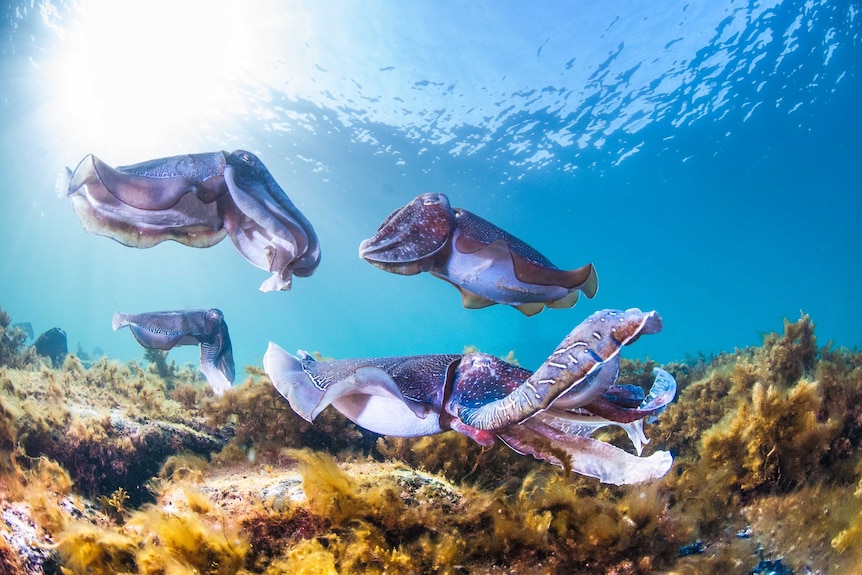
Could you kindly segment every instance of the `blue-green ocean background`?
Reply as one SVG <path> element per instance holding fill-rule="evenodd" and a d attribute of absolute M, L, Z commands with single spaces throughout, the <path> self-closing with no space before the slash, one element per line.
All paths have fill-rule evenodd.
<path fill-rule="evenodd" d="M 466 343 L 502 356 L 512 349 L 523 365 L 534 369 L 575 325 L 597 308 L 657 309 L 666 321 L 663 333 L 640 340 L 625 354 L 668 362 L 750 345 L 804 311 L 814 318 L 820 344 L 862 345 L 862 36 L 860 1 L 660 2 L 197 2 L 196 11 L 228 10 L 228 27 L 247 31 L 243 46 L 265 45 L 256 58 L 233 60 L 220 50 L 226 38 L 192 17 L 181 25 L 169 10 L 148 21 L 153 61 L 123 61 L 123 41 L 89 59 L 84 70 L 60 77 L 76 38 L 87 35 L 88 2 L 13 2 L 4 13 L 0 69 L 0 199 L 0 305 L 18 322 L 30 322 L 37 334 L 57 325 L 67 331 L 70 350 L 100 348 L 113 358 L 130 359 L 143 356 L 130 334 L 111 330 L 112 313 L 219 307 L 228 321 L 238 366 L 259 365 L 268 341 L 339 357 L 459 352 Z M 268 276 L 239 257 L 228 240 L 208 250 L 193 249 L 170 242 L 141 251 L 84 232 L 69 204 L 54 193 L 56 173 L 92 152 L 113 166 L 176 154 L 240 148 L 255 152 L 318 231 L 324 257 L 311 278 L 296 278 L 291 292 L 260 293 L 257 286 Z M 594 262 L 601 282 L 597 297 L 529 318 L 506 306 L 466 311 L 453 287 L 426 274 L 409 278 L 385 273 L 358 259 L 357 249 L 388 213 L 426 191 L 445 192 L 454 206 L 466 208 L 524 239 L 564 269 Z M 225 95 L 227 104 L 201 119 L 171 103 L 214 95 Z M 179 36 L 191 36 L 202 51 L 190 58 L 171 48 Z M 145 105 L 146 124 L 130 122 L 145 110 L 132 97 L 143 88 L 160 90 Z M 224 62 L 212 82 L 193 75 L 210 58 Z M 196 349 L 171 353 L 179 361 L 196 361 Z M 80 95 L 99 84 L 100 105 Z"/>

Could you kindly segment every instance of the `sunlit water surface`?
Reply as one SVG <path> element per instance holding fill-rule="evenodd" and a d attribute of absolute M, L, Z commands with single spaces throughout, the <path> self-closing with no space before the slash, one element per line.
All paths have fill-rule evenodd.
<path fill-rule="evenodd" d="M 862 345 L 862 224 L 862 114 L 859 110 L 862 18 L 858 1 L 562 2 L 269 2 L 83 0 L 79 2 L 13 2 L 4 17 L 0 92 L 3 198 L 0 223 L 0 306 L 39 333 L 57 325 L 67 331 L 71 350 L 100 348 L 113 357 L 135 359 L 143 353 L 129 334 L 111 332 L 112 312 L 219 307 L 229 323 L 238 366 L 260 363 L 268 341 L 338 357 L 453 352 L 470 343 L 497 355 L 513 350 L 524 366 L 536 367 L 572 327 L 597 308 L 656 308 L 665 319 L 665 331 L 639 341 L 627 354 L 666 362 L 758 343 L 762 332 L 781 329 L 782 319 L 812 314 L 821 344 Z M 54 192 L 55 174 L 92 152 L 115 166 L 176 154 L 245 148 L 258 155 L 317 230 L 323 251 L 322 265 L 311 278 L 297 278 L 290 292 L 262 294 L 256 289 L 267 275 L 239 258 L 228 241 L 203 251 L 171 243 L 140 251 L 83 232 L 69 205 Z M 424 191 L 436 191 L 529 242 L 562 268 L 594 262 L 601 282 L 597 298 L 528 318 L 508 306 L 465 311 L 454 288 L 429 276 L 403 277 L 385 273 L 358 259 L 357 248 L 390 212 Z M 194 349 L 171 356 L 195 362 Z"/>

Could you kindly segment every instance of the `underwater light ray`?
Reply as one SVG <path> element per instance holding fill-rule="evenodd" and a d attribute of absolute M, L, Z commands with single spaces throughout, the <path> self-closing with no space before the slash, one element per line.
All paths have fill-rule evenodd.
<path fill-rule="evenodd" d="M 248 87 L 268 64 L 265 52 L 267 41 L 259 41 L 260 23 L 265 17 L 262 5 L 243 5 L 241 17 L 236 16 L 237 7 L 231 0 L 172 2 L 165 0 L 149 2 L 112 2 L 108 0 L 80 0 L 65 15 L 57 10 L 43 11 L 43 19 L 56 37 L 52 59 L 46 63 L 46 93 L 51 94 L 48 103 L 55 135 L 84 149 L 107 149 L 131 156 L 141 153 L 182 147 L 205 137 L 212 141 L 214 135 L 227 133 L 232 117 L 244 111 Z"/>

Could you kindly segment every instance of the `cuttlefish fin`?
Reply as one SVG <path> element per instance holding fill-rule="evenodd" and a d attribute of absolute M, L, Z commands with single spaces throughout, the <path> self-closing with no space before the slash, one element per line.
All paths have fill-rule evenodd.
<path fill-rule="evenodd" d="M 459 286 L 456 286 L 459 290 L 461 294 L 463 307 L 467 309 L 480 309 L 497 304 L 494 301 L 474 293 Z"/>
<path fill-rule="evenodd" d="M 513 252 L 512 256 L 515 275 L 522 282 L 536 285 L 559 286 L 569 289 L 577 289 L 581 291 L 589 298 L 595 297 L 598 287 L 598 281 L 595 269 L 591 263 L 573 270 L 562 270 L 540 266 Z"/>
<path fill-rule="evenodd" d="M 448 278 L 433 271 L 430 271 L 432 275 L 449 283 L 455 287 L 460 292 L 462 299 L 462 306 L 467 309 L 481 309 L 498 303 L 485 297 L 472 292 L 453 282 Z"/>
<path fill-rule="evenodd" d="M 527 316 L 532 316 L 537 314 L 543 310 L 545 304 L 541 303 L 528 303 L 515 306 L 513 306 Z"/>
<path fill-rule="evenodd" d="M 575 290 L 568 294 L 564 297 L 547 303 L 547 307 L 551 308 L 558 309 L 570 308 L 574 306 L 579 298 L 579 291 Z"/>
<path fill-rule="evenodd" d="M 168 239 L 187 245 L 202 248 L 213 246 L 226 236 L 216 199 L 223 194 L 223 179 L 219 173 L 218 160 L 221 154 L 202 154 L 189 156 L 193 165 L 201 164 L 201 174 L 212 176 L 203 181 L 193 181 L 179 174 L 174 177 L 149 177 L 112 168 L 91 154 L 83 159 L 73 172 L 67 169 L 57 178 L 58 192 L 62 197 L 70 197 L 73 210 L 87 232 L 108 237 L 129 247 L 148 248 Z M 158 162 L 170 162 L 173 157 L 144 164 L 154 169 Z M 129 170 L 138 168 L 130 165 Z"/>
<path fill-rule="evenodd" d="M 160 328 L 163 326 L 153 325 L 146 323 L 138 323 L 130 318 L 128 314 L 115 312 L 111 322 L 114 332 L 124 327 L 128 326 L 134 337 L 142 347 L 163 350 L 169 350 L 179 345 L 195 345 L 199 344 L 199 339 L 183 331 L 169 331 Z M 141 316 L 134 316 L 140 319 Z"/>
<path fill-rule="evenodd" d="M 112 327 L 113 331 L 117 331 L 123 327 L 130 325 L 129 319 L 127 315 L 117 311 L 115 311 L 112 318 Z"/>
<path fill-rule="evenodd" d="M 370 398 L 373 396 L 392 401 L 390 414 L 395 414 L 406 406 L 418 419 L 424 419 L 429 412 L 426 406 L 408 399 L 403 395 L 390 375 L 381 369 L 373 366 L 359 366 L 348 376 L 333 382 L 322 389 L 304 368 L 301 361 L 271 341 L 263 359 L 264 368 L 277 391 L 286 398 L 295 412 L 309 422 L 313 421 L 327 406 L 332 405 L 350 419 L 361 424 L 363 420 L 363 412 Z"/>

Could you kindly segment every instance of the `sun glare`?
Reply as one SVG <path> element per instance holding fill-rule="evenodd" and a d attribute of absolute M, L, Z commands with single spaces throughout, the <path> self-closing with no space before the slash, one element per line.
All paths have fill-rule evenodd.
<path fill-rule="evenodd" d="M 219 132 L 229 117 L 239 112 L 256 77 L 256 68 L 268 65 L 262 38 L 255 38 L 256 23 L 267 15 L 252 13 L 257 3 L 225 0 L 80 0 L 68 22 L 62 22 L 56 56 L 49 69 L 55 120 L 66 124 L 71 136 L 87 149 L 126 148 L 130 152 L 162 149 L 184 144 L 189 134 Z"/>

